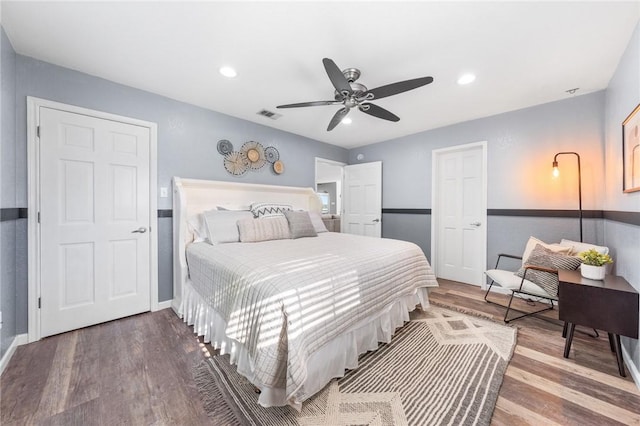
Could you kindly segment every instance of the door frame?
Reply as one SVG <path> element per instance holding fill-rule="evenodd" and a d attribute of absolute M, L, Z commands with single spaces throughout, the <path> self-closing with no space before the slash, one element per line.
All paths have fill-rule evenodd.
<path fill-rule="evenodd" d="M 314 168 L 314 191 L 317 192 L 318 178 L 318 163 L 324 163 L 336 167 L 340 167 L 340 201 L 340 208 L 336 213 L 342 217 L 343 210 L 343 203 L 342 203 L 344 184 L 344 168 L 347 164 L 342 162 L 323 158 L 321 157 L 315 157 Z"/>
<path fill-rule="evenodd" d="M 480 147 L 482 150 L 482 204 L 481 208 L 484 213 L 481 235 L 482 244 L 481 251 L 482 264 L 486 269 L 487 259 L 487 227 L 488 229 L 487 217 L 487 141 L 480 141 L 471 143 L 453 146 L 432 150 L 432 186 L 431 203 L 432 207 L 431 214 L 431 265 L 436 276 L 438 272 L 439 256 L 438 247 L 440 228 L 439 230 L 441 212 L 438 200 L 440 195 L 438 191 L 440 178 L 438 165 L 440 157 L 444 154 L 455 152 L 462 152 Z M 486 281 L 482 279 L 479 284 L 482 289 L 486 288 Z"/>
<path fill-rule="evenodd" d="M 40 269 L 40 251 L 41 247 L 38 218 L 40 193 L 39 177 L 40 161 L 39 139 L 37 131 L 40 120 L 40 108 L 42 107 L 114 121 L 148 128 L 150 136 L 149 155 L 149 186 L 150 260 L 149 290 L 151 311 L 159 310 L 158 293 L 158 263 L 157 204 L 157 127 L 156 123 L 70 105 L 44 99 L 27 96 L 27 155 L 28 177 L 27 181 L 28 197 L 27 237 L 28 245 L 28 343 L 39 340 L 41 335 L 40 320 L 40 310 L 38 306 L 38 300 L 41 294 Z"/>

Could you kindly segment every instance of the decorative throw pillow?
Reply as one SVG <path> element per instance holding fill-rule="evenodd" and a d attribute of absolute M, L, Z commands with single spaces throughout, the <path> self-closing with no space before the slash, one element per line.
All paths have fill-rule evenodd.
<path fill-rule="evenodd" d="M 251 203 L 250 210 L 255 218 L 263 218 L 279 216 L 284 216 L 283 212 L 288 210 L 292 210 L 292 206 L 288 204 L 274 203 Z"/>
<path fill-rule="evenodd" d="M 247 211 L 250 209 L 249 206 L 245 205 L 236 205 L 231 204 L 227 205 L 220 205 L 216 206 L 216 209 L 222 211 Z"/>
<path fill-rule="evenodd" d="M 573 241 L 571 240 L 562 239 L 560 243 L 561 246 L 571 247 L 572 249 L 569 255 L 577 255 L 582 252 L 587 251 L 591 249 L 595 249 L 598 253 L 603 254 L 608 254 L 609 248 L 605 246 L 599 246 L 587 243 Z"/>
<path fill-rule="evenodd" d="M 203 214 L 196 214 L 188 217 L 187 222 L 187 231 L 193 236 L 192 241 L 194 243 L 200 242 L 207 241 L 207 235 L 206 226 Z"/>
<path fill-rule="evenodd" d="M 537 244 L 531 253 L 525 265 L 538 266 L 556 270 L 560 269 L 571 270 L 577 269 L 581 263 L 581 258 L 558 253 L 546 248 L 539 244 Z M 538 285 L 551 296 L 557 296 L 559 283 L 557 273 L 546 272 L 532 269 L 526 270 L 524 265 L 516 273 L 517 276 L 524 277 L 528 280 Z"/>
<path fill-rule="evenodd" d="M 548 244 L 532 236 L 531 236 L 526 244 L 524 252 L 522 258 L 522 266 L 526 263 L 532 251 L 538 244 L 554 252 L 562 254 L 570 255 L 572 250 L 572 246 L 565 246 L 558 244 Z"/>
<path fill-rule="evenodd" d="M 316 232 L 316 233 L 329 232 L 324 223 L 321 216 L 318 212 L 313 211 L 309 211 L 311 212 L 308 212 L 312 223 Z"/>
<path fill-rule="evenodd" d="M 309 213 L 305 211 L 291 211 L 284 211 L 284 214 L 288 222 L 291 238 L 295 239 L 305 237 L 316 237 L 317 233 L 311 220 Z"/>
<path fill-rule="evenodd" d="M 224 243 L 239 242 L 240 240 L 237 221 L 246 218 L 252 219 L 252 214 L 248 210 L 242 211 L 227 211 L 211 210 L 203 213 L 204 221 L 206 225 L 207 238 L 207 242 L 214 245 Z"/>
<path fill-rule="evenodd" d="M 287 219 L 283 216 L 264 219 L 246 218 L 238 221 L 237 223 L 241 242 L 256 242 L 283 239 L 290 239 L 290 233 Z"/>

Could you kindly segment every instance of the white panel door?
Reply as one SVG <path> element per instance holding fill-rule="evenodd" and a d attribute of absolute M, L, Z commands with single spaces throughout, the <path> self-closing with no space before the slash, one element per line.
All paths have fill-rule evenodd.
<path fill-rule="evenodd" d="M 47 336 L 99 323 L 150 310 L 150 287 L 149 178 L 150 136 L 148 128 L 42 107 L 40 111 L 40 238 L 41 337 Z"/>
<path fill-rule="evenodd" d="M 469 149 L 457 150 L 436 154 L 436 196 L 434 208 L 438 221 L 436 232 L 436 251 L 431 257 L 437 259 L 437 273 L 438 277 L 481 286 L 485 267 L 486 239 L 486 206 L 485 199 L 483 146 L 475 146 Z"/>
<path fill-rule="evenodd" d="M 344 173 L 343 201 L 344 211 L 341 226 L 342 232 L 381 238 L 382 182 L 381 161 L 361 164 L 344 166 Z"/>

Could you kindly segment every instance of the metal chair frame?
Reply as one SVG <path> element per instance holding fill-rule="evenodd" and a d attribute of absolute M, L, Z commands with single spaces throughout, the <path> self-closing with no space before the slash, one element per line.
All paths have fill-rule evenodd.
<path fill-rule="evenodd" d="M 550 269 L 531 265 L 525 265 L 525 270 L 518 290 L 510 289 L 511 295 L 507 306 L 490 300 L 488 299 L 488 295 L 494 283 L 492 279 L 483 299 L 487 302 L 506 308 L 505 315 L 503 321 L 506 323 L 522 318 L 540 313 L 546 311 L 554 309 L 554 301 L 557 302 L 557 298 L 546 297 L 538 294 L 533 294 L 523 290 L 521 290 L 529 270 L 539 270 L 557 274 L 557 270 Z M 511 307 L 515 293 L 523 294 L 542 299 L 549 300 L 550 306 L 531 312 L 527 312 Z M 494 269 L 498 269 L 499 263 L 502 257 L 522 260 L 522 257 L 503 253 L 499 253 L 496 265 Z M 508 319 L 510 309 L 524 314 Z"/>

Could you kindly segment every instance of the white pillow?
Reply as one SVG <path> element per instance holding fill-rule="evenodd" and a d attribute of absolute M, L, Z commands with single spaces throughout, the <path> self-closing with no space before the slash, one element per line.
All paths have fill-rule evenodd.
<path fill-rule="evenodd" d="M 204 223 L 204 219 L 203 214 L 196 214 L 188 217 L 187 222 L 187 229 L 193 236 L 193 241 L 194 243 L 206 241 L 207 237 L 206 224 Z"/>
<path fill-rule="evenodd" d="M 239 242 L 240 240 L 237 222 L 242 219 L 253 217 L 250 211 L 246 210 L 242 211 L 227 211 L 211 210 L 203 213 L 204 221 L 206 225 L 207 241 L 213 245 L 224 243 Z"/>
<path fill-rule="evenodd" d="M 609 248 L 605 246 L 599 246 L 587 243 L 573 241 L 571 240 L 562 239 L 559 245 L 565 246 L 572 247 L 570 254 L 575 256 L 584 251 L 587 251 L 591 249 L 595 249 L 598 253 L 603 254 L 609 254 Z"/>
<path fill-rule="evenodd" d="M 236 205 L 230 204 L 228 205 L 218 205 L 216 208 L 221 211 L 237 211 L 250 210 L 250 207 L 246 205 Z"/>
<path fill-rule="evenodd" d="M 552 244 L 548 244 L 532 236 L 531 236 L 526 244 L 524 252 L 522 258 L 522 264 L 524 265 L 537 244 L 539 244 L 547 249 L 559 254 L 564 254 L 569 255 L 573 247 L 571 246 L 564 246 L 556 243 Z"/>
<path fill-rule="evenodd" d="M 328 232 L 328 230 L 325 225 L 319 213 L 314 211 L 309 211 L 309 216 L 316 232 L 317 233 Z"/>
<path fill-rule="evenodd" d="M 285 216 L 278 216 L 272 218 L 262 219 L 258 219 L 251 217 L 242 219 L 237 222 L 239 233 L 240 242 L 256 242 L 272 240 L 289 239 L 290 235 L 289 224 Z"/>
<path fill-rule="evenodd" d="M 284 216 L 284 210 L 292 210 L 292 206 L 288 204 L 263 202 L 261 203 L 251 203 L 250 210 L 255 218 L 265 218 L 279 216 Z"/>

